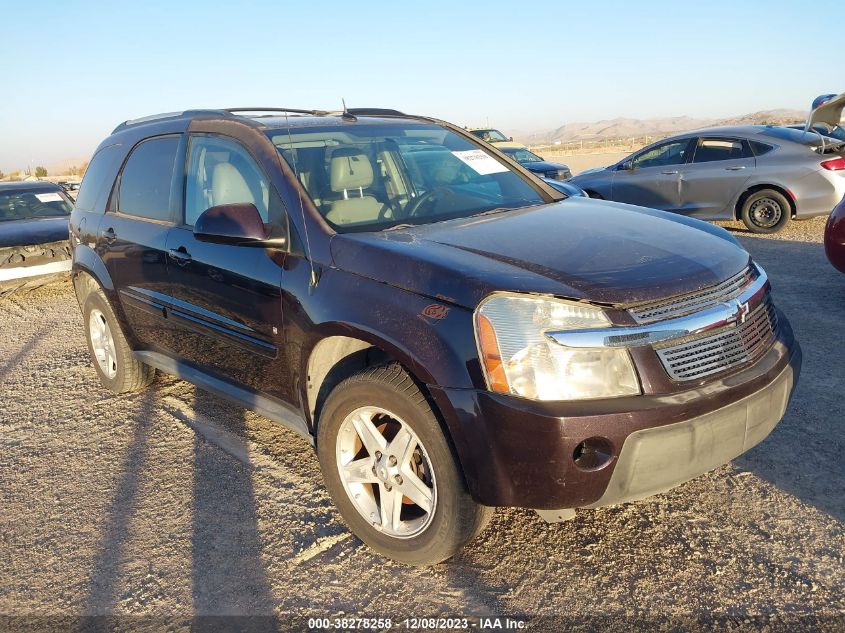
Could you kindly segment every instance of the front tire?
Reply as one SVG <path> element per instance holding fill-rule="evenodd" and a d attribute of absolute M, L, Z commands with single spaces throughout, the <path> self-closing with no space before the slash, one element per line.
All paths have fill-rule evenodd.
<path fill-rule="evenodd" d="M 451 448 L 432 409 L 414 381 L 397 362 L 365 369 L 345 380 L 330 393 L 321 412 L 317 435 L 317 452 L 326 485 L 347 525 L 368 546 L 389 558 L 413 565 L 436 564 L 454 555 L 485 526 L 494 510 L 475 503 L 467 491 Z"/>
<path fill-rule="evenodd" d="M 98 289 L 90 293 L 84 302 L 83 313 L 88 348 L 93 364 L 104 387 L 116 393 L 122 393 L 140 390 L 149 385 L 155 377 L 155 369 L 135 359 L 109 302 Z"/>
<path fill-rule="evenodd" d="M 791 206 L 786 197 L 778 191 L 771 189 L 764 189 L 755 192 L 747 197 L 742 206 L 741 219 L 750 231 L 760 234 L 769 234 L 781 231 L 791 218 Z"/>

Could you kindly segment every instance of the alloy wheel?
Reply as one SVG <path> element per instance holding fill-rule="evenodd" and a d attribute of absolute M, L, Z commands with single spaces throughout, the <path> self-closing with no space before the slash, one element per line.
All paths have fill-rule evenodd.
<path fill-rule="evenodd" d="M 336 445 L 336 459 L 341 481 L 355 508 L 377 530 L 394 538 L 410 538 L 421 533 L 430 525 L 436 509 L 437 498 L 435 477 L 427 452 L 412 428 L 399 417 L 381 407 L 367 406 L 352 411 L 341 424 Z"/>
<path fill-rule="evenodd" d="M 89 334 L 94 355 L 101 370 L 109 379 L 113 379 L 117 373 L 117 363 L 114 339 L 111 333 L 109 325 L 103 312 L 97 309 L 93 309 L 90 313 L 89 318 Z"/>

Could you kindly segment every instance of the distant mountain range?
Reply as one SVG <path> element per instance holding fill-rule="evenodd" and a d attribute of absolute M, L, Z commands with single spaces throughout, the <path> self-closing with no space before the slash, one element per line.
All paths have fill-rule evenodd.
<path fill-rule="evenodd" d="M 590 122 L 581 122 L 569 123 L 549 131 L 517 135 L 517 140 L 530 144 L 542 143 L 597 140 L 601 139 L 667 135 L 705 127 L 729 125 L 771 124 L 778 125 L 794 124 L 804 121 L 807 113 L 803 111 L 787 109 L 773 109 L 722 119 L 703 119 L 684 116 L 647 119 L 619 118 Z"/>

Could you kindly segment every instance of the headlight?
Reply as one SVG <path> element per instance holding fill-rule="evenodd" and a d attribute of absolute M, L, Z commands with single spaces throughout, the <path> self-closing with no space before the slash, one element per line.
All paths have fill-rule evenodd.
<path fill-rule="evenodd" d="M 476 336 L 488 385 L 491 390 L 537 400 L 570 400 L 615 397 L 642 393 L 628 350 L 623 349 L 579 349 L 563 347 L 544 334 L 556 330 L 607 327 L 611 324 L 604 311 L 596 307 L 563 300 L 511 294 L 494 294 L 484 300 L 476 310 Z"/>

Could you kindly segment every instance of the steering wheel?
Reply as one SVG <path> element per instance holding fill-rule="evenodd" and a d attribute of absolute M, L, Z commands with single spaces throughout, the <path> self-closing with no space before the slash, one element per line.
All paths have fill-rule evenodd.
<path fill-rule="evenodd" d="M 406 211 L 406 217 L 411 218 L 416 217 L 420 209 L 425 205 L 437 198 L 438 194 L 444 194 L 448 197 L 454 195 L 453 191 L 447 187 L 439 186 L 425 193 L 412 202 Z"/>

